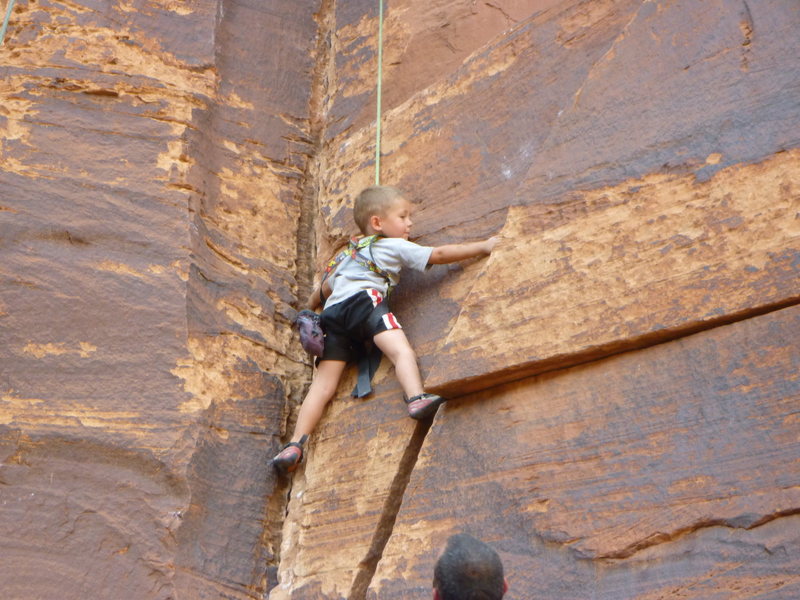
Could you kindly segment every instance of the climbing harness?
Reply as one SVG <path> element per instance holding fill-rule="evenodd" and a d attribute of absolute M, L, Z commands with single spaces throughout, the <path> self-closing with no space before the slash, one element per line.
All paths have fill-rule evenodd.
<path fill-rule="evenodd" d="M 336 255 L 326 266 L 320 285 L 320 299 L 323 306 L 325 301 L 322 291 L 322 284 L 341 262 L 347 258 L 351 259 L 361 266 L 381 276 L 387 283 L 387 296 L 391 290 L 393 285 L 390 274 L 378 266 L 372 253 L 372 245 L 383 236 L 377 235 L 372 235 L 361 238 L 353 237 L 349 242 L 347 247 Z M 321 326 L 320 315 L 307 309 L 299 312 L 295 320 L 295 324 L 299 332 L 301 344 L 305 351 L 318 358 L 322 356 L 324 349 L 324 333 Z M 358 375 L 356 384 L 351 396 L 361 398 L 367 396 L 372 392 L 371 381 L 381 361 L 381 352 L 372 342 L 365 342 L 359 352 L 358 361 Z M 369 248 L 370 259 L 360 252 Z"/>
<path fill-rule="evenodd" d="M 320 286 L 320 295 L 321 293 L 322 284 L 333 271 L 345 258 L 349 257 L 360 265 L 377 274 L 385 279 L 390 290 L 393 284 L 390 275 L 384 270 L 380 268 L 374 260 L 372 252 L 372 246 L 374 242 L 384 236 L 378 235 L 372 235 L 361 238 L 352 237 L 348 243 L 348 247 L 337 254 L 326 266 Z M 370 259 L 366 258 L 360 251 L 366 248 L 370 251 Z M 321 298 L 324 304 L 324 298 Z"/>
<path fill-rule="evenodd" d="M 6 13 L 3 21 L 2 28 L 0 28 L 0 45 L 3 44 L 7 28 L 10 18 L 15 2 L 15 0 L 9 0 L 8 3 Z"/>

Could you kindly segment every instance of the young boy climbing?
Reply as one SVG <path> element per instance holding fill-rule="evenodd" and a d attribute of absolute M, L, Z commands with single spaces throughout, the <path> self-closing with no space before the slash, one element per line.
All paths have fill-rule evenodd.
<path fill-rule="evenodd" d="M 364 340 L 371 340 L 393 363 L 398 381 L 403 389 L 410 418 L 424 419 L 434 414 L 445 399 L 435 394 L 425 392 L 416 360 L 416 355 L 398 321 L 390 311 L 386 299 L 390 288 L 398 283 L 400 270 L 405 267 L 421 271 L 434 264 L 446 264 L 490 254 L 499 240 L 495 237 L 476 242 L 430 247 L 422 246 L 408 240 L 412 222 L 412 206 L 398 189 L 388 186 L 373 186 L 362 191 L 355 201 L 354 218 L 367 243 L 353 247 L 353 255 L 343 259 L 314 290 L 308 300 L 308 307 L 313 310 L 324 304 L 320 319 L 325 334 L 323 354 L 307 394 L 301 406 L 292 439 L 273 459 L 274 467 L 283 473 L 293 471 L 302 460 L 304 442 L 317 425 L 329 400 L 333 397 L 347 363 L 355 358 L 356 350 Z"/>

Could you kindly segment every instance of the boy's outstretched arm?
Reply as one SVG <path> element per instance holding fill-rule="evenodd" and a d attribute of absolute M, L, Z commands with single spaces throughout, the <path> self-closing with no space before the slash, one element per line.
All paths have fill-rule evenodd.
<path fill-rule="evenodd" d="M 499 236 L 495 236 L 486 240 L 459 244 L 452 244 L 435 247 L 432 252 L 428 262 L 430 264 L 447 264 L 471 258 L 488 255 L 492 252 L 499 240 Z"/>

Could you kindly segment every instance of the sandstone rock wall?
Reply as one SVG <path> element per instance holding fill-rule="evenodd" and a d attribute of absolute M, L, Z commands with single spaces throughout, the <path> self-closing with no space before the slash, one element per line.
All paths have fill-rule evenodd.
<path fill-rule="evenodd" d="M 800 236 L 798 63 L 791 42 L 800 14 L 789 2 L 617 2 L 390 2 L 386 17 L 382 180 L 404 187 L 418 205 L 415 230 L 421 242 L 435 244 L 501 233 L 505 239 L 490 258 L 406 278 L 394 305 L 418 351 L 427 385 L 455 397 L 428 427 L 408 421 L 390 368 L 382 367 L 374 400 L 336 399 L 314 440 L 304 472 L 295 478 L 283 539 L 279 586 L 270 598 L 428 598 L 434 558 L 451 532 L 464 529 L 496 545 L 509 568 L 510 598 L 795 597 L 800 587 L 796 574 L 798 479 L 797 277 Z M 347 199 L 373 179 L 375 3 L 338 3 L 329 19 L 333 64 L 320 173 L 323 228 L 318 254 L 327 255 L 351 230 Z"/>
<path fill-rule="evenodd" d="M 267 461 L 279 443 L 289 399 L 298 399 L 310 372 L 290 329 L 299 268 L 298 221 L 304 219 L 305 175 L 313 149 L 310 113 L 316 32 L 315 3 L 208 1 L 63 2 L 17 1 L 2 53 L 0 117 L 2 290 L 0 301 L 0 463 L 0 577 L 3 598 L 254 598 L 274 585 L 278 537 L 283 492 L 276 492 Z"/>
<path fill-rule="evenodd" d="M 419 355 L 426 384 L 453 397 L 430 424 L 408 420 L 390 365 L 382 364 L 371 399 L 349 399 L 350 374 L 308 447 L 308 459 L 291 484 L 275 480 L 267 461 L 279 446 L 310 377 L 309 363 L 291 334 L 290 321 L 316 270 L 353 229 L 349 210 L 354 193 L 373 182 L 377 5 L 375 1 L 179 0 L 17 1 L 0 59 L 0 276 L 0 582 L 8 598 L 425 598 L 437 552 L 449 534 L 464 529 L 495 545 L 507 566 L 511 598 L 794 598 L 800 595 L 800 422 L 798 277 L 800 269 L 800 67 L 794 42 L 800 21 L 797 2 L 500 0 L 496 2 L 387 0 L 385 20 L 382 181 L 401 186 L 417 204 L 415 232 L 421 243 L 438 244 L 500 234 L 504 239 L 492 257 L 405 277 L 393 303 Z"/>

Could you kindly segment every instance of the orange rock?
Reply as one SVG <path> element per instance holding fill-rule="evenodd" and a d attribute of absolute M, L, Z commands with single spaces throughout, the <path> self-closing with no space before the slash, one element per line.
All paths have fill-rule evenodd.
<path fill-rule="evenodd" d="M 391 301 L 417 351 L 426 383 L 453 395 L 432 426 L 408 420 L 392 370 L 384 363 L 372 399 L 351 400 L 352 372 L 308 445 L 308 459 L 290 484 L 276 481 L 268 461 L 283 439 L 310 378 L 310 364 L 289 324 L 317 269 L 353 229 L 350 207 L 353 195 L 374 181 L 376 2 L 370 1 L 17 2 L 0 55 L 0 549 L 3 596 L 120 599 L 429 597 L 432 564 L 446 535 L 466 525 L 502 552 L 511 584 L 510 598 L 796 597 L 798 585 L 797 295 L 798 255 L 798 14 L 794 0 L 765 3 L 518 0 L 475 2 L 386 0 L 382 181 L 402 187 L 417 206 L 415 236 L 432 245 L 507 233 L 493 257 L 407 275 Z"/>

